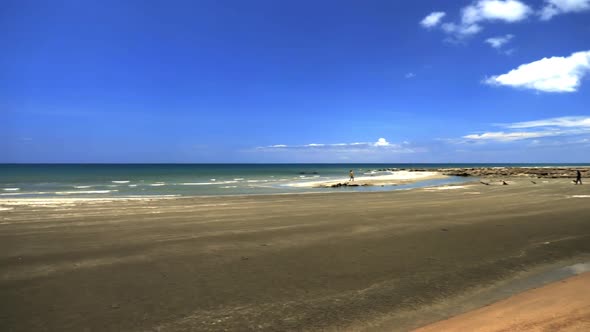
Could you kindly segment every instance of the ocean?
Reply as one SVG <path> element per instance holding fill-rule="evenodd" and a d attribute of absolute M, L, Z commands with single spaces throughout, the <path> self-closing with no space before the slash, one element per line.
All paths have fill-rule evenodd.
<path fill-rule="evenodd" d="M 392 186 L 329 188 L 313 188 L 297 186 L 303 182 L 318 181 L 347 180 L 349 170 L 353 169 L 357 176 L 370 175 L 378 176 L 385 169 L 474 167 L 531 166 L 539 167 L 550 166 L 567 166 L 555 164 L 0 164 L 0 199 L 17 198 L 76 197 L 108 197 L 163 196 L 167 197 L 182 196 L 226 195 L 275 194 L 310 192 L 374 191 L 397 190 L 465 182 L 474 180 L 467 178 L 451 177 L 446 179 L 426 180 L 404 185 Z M 568 164 L 568 166 L 588 166 L 589 164 Z"/>

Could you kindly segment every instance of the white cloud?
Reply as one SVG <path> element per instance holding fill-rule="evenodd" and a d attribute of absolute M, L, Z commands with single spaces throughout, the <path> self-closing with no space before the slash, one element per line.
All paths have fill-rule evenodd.
<path fill-rule="evenodd" d="M 545 5 L 542 9 L 539 14 L 542 20 L 550 20 L 553 16 L 565 13 L 587 11 L 585 10 L 590 10 L 590 0 L 546 0 Z"/>
<path fill-rule="evenodd" d="M 523 20 L 532 12 L 531 8 L 522 2 L 515 0 L 480 0 L 473 4 L 462 9 L 462 23 L 466 25 L 474 24 L 483 21 L 492 21 L 497 20 L 511 23 Z"/>
<path fill-rule="evenodd" d="M 432 13 L 426 16 L 420 23 L 423 27 L 427 28 L 431 28 L 436 26 L 440 23 L 442 19 L 446 14 L 445 12 L 432 12 Z"/>
<path fill-rule="evenodd" d="M 522 2 L 517 0 L 479 0 L 465 7 L 461 11 L 461 21 L 457 23 L 450 22 L 442 23 L 443 16 L 437 18 L 436 23 L 428 26 L 430 28 L 440 24 L 442 30 L 451 36 L 448 40 L 452 42 L 460 42 L 465 38 L 476 34 L 483 30 L 482 23 L 490 21 L 502 21 L 508 23 L 512 23 L 524 20 L 533 12 L 531 8 Z M 436 13 L 432 13 L 421 22 L 423 26 L 428 18 Z"/>
<path fill-rule="evenodd" d="M 501 48 L 511 40 L 514 36 L 512 34 L 508 34 L 504 36 L 502 36 L 494 37 L 486 39 L 486 43 L 490 44 L 490 46 L 494 48 L 499 49 Z"/>
<path fill-rule="evenodd" d="M 461 18 L 459 22 L 443 22 L 443 18 L 446 16 L 446 12 L 433 12 L 425 17 L 420 23 L 423 27 L 428 28 L 440 27 L 443 31 L 451 36 L 444 40 L 452 42 L 461 42 L 466 38 L 476 34 L 483 30 L 484 23 L 491 22 L 495 22 L 514 23 L 523 21 L 532 16 L 540 17 L 541 20 L 548 20 L 555 16 L 560 14 L 590 11 L 590 0 L 544 0 L 544 6 L 539 10 L 534 10 L 524 2 L 519 0 L 476 0 L 469 5 L 461 9 Z M 496 48 L 500 48 L 494 38 L 491 38 L 486 41 Z M 502 53 L 510 54 L 514 50 L 509 50 Z"/>
<path fill-rule="evenodd" d="M 581 83 L 581 79 L 590 71 L 590 51 L 583 51 L 574 53 L 568 57 L 558 57 L 544 58 L 540 60 L 526 64 L 521 65 L 517 68 L 505 74 L 490 77 L 484 82 L 491 85 L 500 85 L 531 89 L 546 92 L 576 92 Z"/>
<path fill-rule="evenodd" d="M 374 146 L 390 146 L 391 144 L 384 138 L 379 138 L 377 142 L 374 143 Z"/>
<path fill-rule="evenodd" d="M 413 78 L 416 76 L 414 73 L 410 72 L 406 74 L 405 77 L 406 78 L 408 79 Z"/>

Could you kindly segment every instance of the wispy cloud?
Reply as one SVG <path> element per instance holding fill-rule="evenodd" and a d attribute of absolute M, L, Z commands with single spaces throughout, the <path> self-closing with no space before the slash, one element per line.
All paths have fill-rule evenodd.
<path fill-rule="evenodd" d="M 487 132 L 480 134 L 471 134 L 462 137 L 469 140 L 481 140 L 494 141 L 507 142 L 521 140 L 536 138 L 555 136 L 559 136 L 559 132 Z"/>
<path fill-rule="evenodd" d="M 590 117 L 580 116 L 571 116 L 567 117 L 561 117 L 538 120 L 533 121 L 519 122 L 503 125 L 504 127 L 509 128 L 519 129 L 528 128 L 549 127 L 560 128 L 588 128 L 590 131 Z"/>
<path fill-rule="evenodd" d="M 416 75 L 414 73 L 410 72 L 408 73 L 406 73 L 405 76 L 406 79 L 410 79 L 415 77 Z"/>
<path fill-rule="evenodd" d="M 427 28 L 431 28 L 437 26 L 441 21 L 446 14 L 445 12 L 432 12 L 432 13 L 426 16 L 420 23 L 423 27 Z"/>
<path fill-rule="evenodd" d="M 486 39 L 485 42 L 489 44 L 492 47 L 496 49 L 500 49 L 511 40 L 515 37 L 511 34 L 508 34 L 504 36 L 499 36 Z"/>
<path fill-rule="evenodd" d="M 406 141 L 399 144 L 389 142 L 384 138 L 380 138 L 375 142 L 363 142 L 341 143 L 334 143 L 330 144 L 320 143 L 314 143 L 299 145 L 289 145 L 279 144 L 261 147 L 258 147 L 257 150 L 274 151 L 297 150 L 320 150 L 343 151 L 374 150 L 386 150 L 390 152 L 405 153 L 411 153 L 416 151 L 410 147 L 410 143 Z"/>
<path fill-rule="evenodd" d="M 502 131 L 495 131 L 471 134 L 461 137 L 465 140 L 457 141 L 461 143 L 482 141 L 508 142 L 562 136 L 571 136 L 590 135 L 590 117 L 578 116 L 571 116 L 528 121 L 496 125 L 503 127 L 508 130 Z"/>
<path fill-rule="evenodd" d="M 491 85 L 508 86 L 519 88 L 531 89 L 544 92 L 573 92 L 577 91 L 581 83 L 582 78 L 590 71 L 590 51 L 575 52 L 568 57 L 556 57 L 546 58 L 526 64 L 521 65 L 517 68 L 505 74 L 490 77 L 483 82 Z"/>
<path fill-rule="evenodd" d="M 468 25 L 464 24 L 449 23 L 445 23 L 441 25 L 442 30 L 448 34 L 452 35 L 456 39 L 452 39 L 449 41 L 456 41 L 461 40 L 466 37 L 479 33 L 483 29 L 480 25 L 476 24 L 472 24 Z"/>
<path fill-rule="evenodd" d="M 576 12 L 580 12 L 590 10 L 590 0 L 545 0 L 545 6 L 540 10 L 539 15 L 542 20 L 549 20 L 555 16 L 561 14 Z"/>

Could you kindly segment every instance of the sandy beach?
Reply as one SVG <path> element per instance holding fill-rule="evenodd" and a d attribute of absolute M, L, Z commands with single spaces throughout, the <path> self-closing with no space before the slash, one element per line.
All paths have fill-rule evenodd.
<path fill-rule="evenodd" d="M 291 187 L 308 188 L 326 188 L 342 186 L 392 186 L 426 180 L 439 179 L 449 177 L 438 171 L 421 171 L 417 172 L 404 170 L 405 171 L 397 171 L 383 172 L 376 174 L 372 174 L 359 176 L 355 176 L 353 180 L 349 178 L 344 178 L 327 181 L 323 180 L 317 181 L 306 181 L 290 184 Z"/>
<path fill-rule="evenodd" d="M 0 199 L 0 331 L 394 331 L 407 331 L 501 300 L 480 295 L 491 288 L 532 273 L 537 273 L 588 259 L 590 252 L 590 185 L 575 186 L 567 179 L 541 179 L 534 184 L 527 178 L 505 178 L 509 185 L 486 185 L 476 182 L 461 185 L 386 192 L 178 198 L 85 200 L 81 199 Z"/>
<path fill-rule="evenodd" d="M 507 331 L 590 331 L 590 294 L 590 272 L 582 275 L 573 277 L 536 289 L 530 290 L 477 310 L 437 323 L 415 330 L 415 332 L 462 331 L 494 332 Z"/>

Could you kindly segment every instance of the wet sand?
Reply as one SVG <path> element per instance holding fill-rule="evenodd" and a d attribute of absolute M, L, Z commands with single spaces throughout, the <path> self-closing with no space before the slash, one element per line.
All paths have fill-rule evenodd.
<path fill-rule="evenodd" d="M 457 314 L 457 300 L 543 267 L 573 262 L 590 253 L 590 186 L 574 186 L 569 181 L 547 179 L 534 184 L 527 179 L 508 179 L 509 186 L 470 184 L 447 190 L 435 188 L 387 192 L 179 198 L 157 200 L 32 202 L 1 200 L 0 213 L 0 331 L 214 331 L 361 330 L 406 331 L 446 317 L 427 314 L 435 306 L 448 315 Z M 480 303 L 472 300 L 460 307 L 467 310 Z"/>

